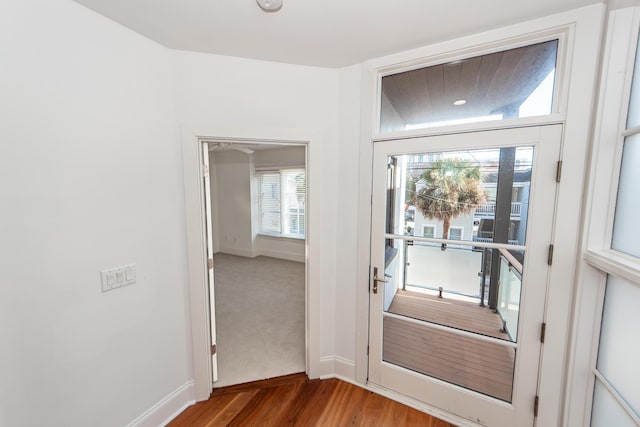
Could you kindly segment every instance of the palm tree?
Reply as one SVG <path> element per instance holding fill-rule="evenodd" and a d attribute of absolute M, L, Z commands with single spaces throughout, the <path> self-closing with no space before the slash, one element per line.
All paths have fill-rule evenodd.
<path fill-rule="evenodd" d="M 415 203 L 420 212 L 429 219 L 443 220 L 443 238 L 447 238 L 452 218 L 471 213 L 480 205 L 485 204 L 487 195 L 482 186 L 482 178 L 480 169 L 471 165 L 466 161 L 456 158 L 446 158 L 435 161 L 431 164 L 428 170 L 421 175 L 421 179 L 424 180 L 425 186 L 417 191 Z M 446 244 L 442 244 L 441 249 L 446 250 Z"/>

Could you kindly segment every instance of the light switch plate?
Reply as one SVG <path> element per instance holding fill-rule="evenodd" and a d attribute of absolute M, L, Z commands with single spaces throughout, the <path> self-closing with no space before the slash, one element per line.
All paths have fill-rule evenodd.
<path fill-rule="evenodd" d="M 102 292 L 106 292 L 120 287 L 132 284 L 136 282 L 136 265 L 133 264 L 123 266 L 107 269 L 100 272 L 102 288 Z"/>

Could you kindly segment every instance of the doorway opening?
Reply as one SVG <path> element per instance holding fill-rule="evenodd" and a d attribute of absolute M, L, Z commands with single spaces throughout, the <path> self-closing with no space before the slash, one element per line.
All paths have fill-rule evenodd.
<path fill-rule="evenodd" d="M 306 228 L 307 196 L 306 173 L 306 148 L 305 144 L 219 141 L 203 141 L 203 160 L 207 170 L 204 189 L 208 267 L 209 297 L 213 387 L 216 388 L 306 371 Z"/>

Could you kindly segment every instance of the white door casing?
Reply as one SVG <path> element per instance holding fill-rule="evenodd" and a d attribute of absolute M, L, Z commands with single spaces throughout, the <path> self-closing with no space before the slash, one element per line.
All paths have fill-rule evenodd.
<path fill-rule="evenodd" d="M 217 350 L 216 327 L 215 300 L 213 248 L 213 223 L 212 212 L 211 189 L 211 171 L 209 161 L 209 143 L 202 141 L 202 156 L 203 162 L 202 167 L 204 198 L 204 203 L 206 235 L 207 263 L 207 273 L 209 296 L 208 294 L 211 347 L 212 381 L 215 383 L 218 379 Z"/>

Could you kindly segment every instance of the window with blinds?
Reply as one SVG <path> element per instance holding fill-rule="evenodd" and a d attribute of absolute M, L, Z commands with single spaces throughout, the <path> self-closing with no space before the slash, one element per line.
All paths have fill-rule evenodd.
<path fill-rule="evenodd" d="M 259 234 L 298 238 L 305 238 L 305 217 L 306 179 L 304 169 L 283 169 L 272 171 L 261 171 L 257 172 L 259 195 L 258 203 L 259 209 Z"/>

